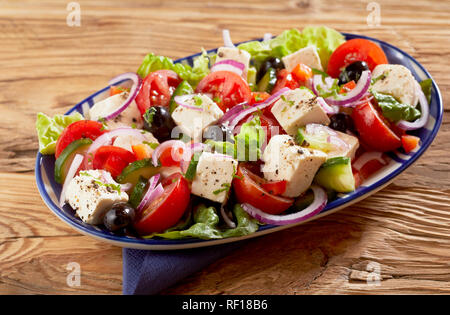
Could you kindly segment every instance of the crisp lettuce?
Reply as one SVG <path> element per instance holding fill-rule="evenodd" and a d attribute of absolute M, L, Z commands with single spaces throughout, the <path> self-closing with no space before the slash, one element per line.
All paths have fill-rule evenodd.
<path fill-rule="evenodd" d="M 307 46 L 314 45 L 317 49 L 323 68 L 327 68 L 328 61 L 333 51 L 345 41 L 344 35 L 330 28 L 323 26 L 319 27 L 305 27 L 302 32 L 296 29 L 286 30 L 278 36 L 270 40 L 261 42 L 257 41 L 253 41 L 241 44 L 238 48 L 245 50 L 251 54 L 254 63 L 257 67 L 268 57 L 276 57 L 281 58 Z"/>
<path fill-rule="evenodd" d="M 172 59 L 163 56 L 159 56 L 152 53 L 148 54 L 139 68 L 137 74 L 143 78 L 147 76 L 150 73 L 157 70 L 171 70 L 177 73 L 182 79 L 186 81 L 191 85 L 195 87 L 201 79 L 209 73 L 209 58 L 205 52 L 203 54 L 195 58 L 193 62 L 193 67 L 187 64 L 179 63 L 174 63 Z"/>
<path fill-rule="evenodd" d="M 156 233 L 146 237 L 146 238 L 155 237 L 155 236 L 168 239 L 196 238 L 207 239 L 217 239 L 247 235 L 256 232 L 258 229 L 258 221 L 250 217 L 242 208 L 239 204 L 235 204 L 233 211 L 234 216 L 237 222 L 237 226 L 234 228 L 220 228 L 219 223 L 220 219 L 216 209 L 213 207 L 208 207 L 203 204 L 200 204 L 194 209 L 192 217 L 192 224 L 188 228 L 184 220 L 174 228 L 169 229 L 162 233 Z"/>
<path fill-rule="evenodd" d="M 372 92 L 373 95 L 381 109 L 384 117 L 393 122 L 396 122 L 401 120 L 414 121 L 421 116 L 421 112 L 414 107 L 407 104 L 403 104 L 399 102 L 393 97 L 390 95 L 380 93 L 373 91 Z"/>
<path fill-rule="evenodd" d="M 36 126 L 36 130 L 38 135 L 39 145 L 39 152 L 43 154 L 54 154 L 57 140 L 60 135 L 66 126 L 76 121 L 84 119 L 82 115 L 77 112 L 71 115 L 56 115 L 52 118 L 40 112 L 37 115 Z"/>

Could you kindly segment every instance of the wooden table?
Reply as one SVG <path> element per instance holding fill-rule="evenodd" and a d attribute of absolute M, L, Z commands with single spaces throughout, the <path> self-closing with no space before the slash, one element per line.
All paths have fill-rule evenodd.
<path fill-rule="evenodd" d="M 445 114 L 442 127 L 434 143 L 423 157 L 385 189 L 355 206 L 302 226 L 253 240 L 237 251 L 184 280 L 163 293 L 244 294 L 450 293 L 450 165 L 449 161 L 450 127 L 449 111 L 450 83 L 450 1 L 377 1 L 381 9 L 381 26 L 373 27 L 367 25 L 368 1 L 301 0 L 297 1 L 230 0 L 226 1 L 125 1 L 79 1 L 81 8 L 81 27 L 69 27 L 66 23 L 68 2 L 51 0 L 38 1 L 10 0 L 0 2 L 0 118 L 0 266 L 0 294 L 57 294 L 61 293 L 90 294 L 120 294 L 122 286 L 122 250 L 76 233 L 58 220 L 45 206 L 37 191 L 33 170 L 38 145 L 34 125 L 37 110 L 51 114 L 62 113 L 88 95 L 105 86 L 108 79 L 119 73 L 136 70 L 146 53 L 151 52 L 176 58 L 222 45 L 221 30 L 228 27 L 235 42 L 259 37 L 266 32 L 277 34 L 288 28 L 310 25 L 327 25 L 341 31 L 369 35 L 389 42 L 411 54 L 429 70 L 440 86 L 445 103 Z M 81 267 L 81 287 L 69 287 L 66 282 L 69 262 L 78 262 Z M 381 282 L 366 281 L 375 279 L 378 271 L 381 275 Z"/>

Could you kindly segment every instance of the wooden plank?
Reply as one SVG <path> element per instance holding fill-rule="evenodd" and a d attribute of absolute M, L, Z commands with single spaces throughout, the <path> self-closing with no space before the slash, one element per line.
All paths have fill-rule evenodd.
<path fill-rule="evenodd" d="M 315 294 L 340 293 L 450 293 L 449 239 L 450 165 L 447 152 L 450 145 L 450 105 L 446 101 L 450 96 L 449 60 L 450 46 L 450 2 L 440 1 L 377 1 L 381 7 L 381 26 L 373 28 L 367 25 L 367 2 L 321 0 L 283 1 L 160 1 L 135 0 L 111 5 L 109 0 L 80 1 L 82 13 L 81 27 L 67 27 L 66 22 L 66 4 L 54 0 L 34 1 L 28 0 L 16 1 L 2 1 L 0 13 L 0 91 L 0 113 L 3 121 L 0 127 L 0 224 L 0 293 L 56 293 L 119 294 L 121 290 L 121 250 L 78 234 L 57 219 L 44 205 L 38 194 L 33 175 L 35 156 L 38 147 L 34 126 L 36 111 L 42 111 L 51 115 L 64 112 L 82 99 L 106 85 L 107 80 L 118 73 L 135 70 L 148 51 L 177 58 L 222 45 L 221 29 L 230 28 L 234 42 L 260 37 L 266 32 L 277 34 L 288 28 L 310 25 L 327 25 L 341 31 L 362 34 L 379 38 L 397 46 L 419 60 L 431 73 L 441 89 L 446 113 L 442 127 L 434 143 L 421 159 L 382 191 L 355 206 L 306 225 L 250 241 L 240 249 L 167 290 L 165 294 L 182 293 Z M 78 262 L 81 267 L 81 288 L 71 288 L 66 284 L 68 262 Z M 368 285 L 373 267 L 379 266 L 382 279 L 378 285 Z"/>

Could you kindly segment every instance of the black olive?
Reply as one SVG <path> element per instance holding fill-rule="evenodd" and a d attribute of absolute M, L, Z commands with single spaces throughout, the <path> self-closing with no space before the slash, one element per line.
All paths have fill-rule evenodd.
<path fill-rule="evenodd" d="M 329 127 L 333 129 L 345 133 L 348 129 L 348 131 L 355 132 L 354 124 L 352 119 L 349 114 L 342 113 L 338 113 L 332 116 L 331 115 Z"/>
<path fill-rule="evenodd" d="M 206 128 L 203 133 L 203 142 L 204 142 L 209 139 L 210 140 L 223 142 L 226 141 L 233 143 L 234 143 L 233 137 L 233 133 L 231 129 L 224 125 L 213 125 Z"/>
<path fill-rule="evenodd" d="M 112 205 L 111 209 L 107 211 L 104 217 L 103 221 L 106 228 L 111 231 L 117 231 L 126 227 L 130 225 L 133 221 L 135 217 L 135 210 L 131 206 L 126 203 L 117 203 Z"/>
<path fill-rule="evenodd" d="M 163 142 L 167 140 L 171 139 L 171 134 L 172 130 L 176 125 L 172 118 L 170 113 L 167 107 L 161 106 L 153 106 L 147 110 L 147 111 L 144 115 L 144 129 L 152 133 L 155 138 L 160 142 Z"/>
<path fill-rule="evenodd" d="M 279 58 L 273 57 L 268 57 L 262 64 L 259 69 L 257 74 L 256 83 L 257 81 L 258 83 L 268 70 L 270 68 L 272 68 L 278 71 L 284 68 L 284 66 L 283 62 Z"/>
<path fill-rule="evenodd" d="M 357 83 L 363 71 L 369 70 L 369 68 L 366 62 L 362 61 L 356 61 L 347 66 L 340 74 L 339 77 L 339 85 L 341 85 L 349 82 L 353 80 L 356 84 Z"/>

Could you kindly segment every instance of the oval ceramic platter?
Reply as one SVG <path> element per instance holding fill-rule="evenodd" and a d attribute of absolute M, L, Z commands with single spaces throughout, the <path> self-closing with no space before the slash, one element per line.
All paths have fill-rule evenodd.
<path fill-rule="evenodd" d="M 385 167 L 373 175 L 352 193 L 346 194 L 331 202 L 318 214 L 300 223 L 282 226 L 267 225 L 261 226 L 257 232 L 247 236 L 213 240 L 190 239 L 176 240 L 152 239 L 144 239 L 125 236 L 118 236 L 99 226 L 87 225 L 74 215 L 74 211 L 67 205 L 61 208 L 57 205 L 61 191 L 61 186 L 54 181 L 54 166 L 55 160 L 53 155 L 45 156 L 38 153 L 35 168 L 35 172 L 38 189 L 46 205 L 64 222 L 81 233 L 112 244 L 123 247 L 153 250 L 170 250 L 202 247 L 233 242 L 255 237 L 289 228 L 324 216 L 349 206 L 373 194 L 386 186 L 411 165 L 426 151 L 435 137 L 442 121 L 443 107 L 441 95 L 437 85 L 433 80 L 429 120 L 425 127 L 411 133 L 421 138 L 420 145 L 412 152 L 407 154 L 396 151 L 388 153 L 390 161 Z M 390 64 L 401 64 L 409 68 L 418 81 L 431 78 L 430 74 L 412 57 L 398 48 L 379 40 L 363 36 L 350 34 L 344 34 L 347 39 L 358 38 L 366 38 L 379 44 L 387 55 Z M 83 113 L 83 109 L 91 106 L 109 95 L 109 87 L 105 87 L 87 98 L 69 110 L 66 114 L 76 111 Z M 190 63 L 199 53 L 177 60 L 176 62 Z M 215 48 L 207 52 L 216 52 Z"/>

